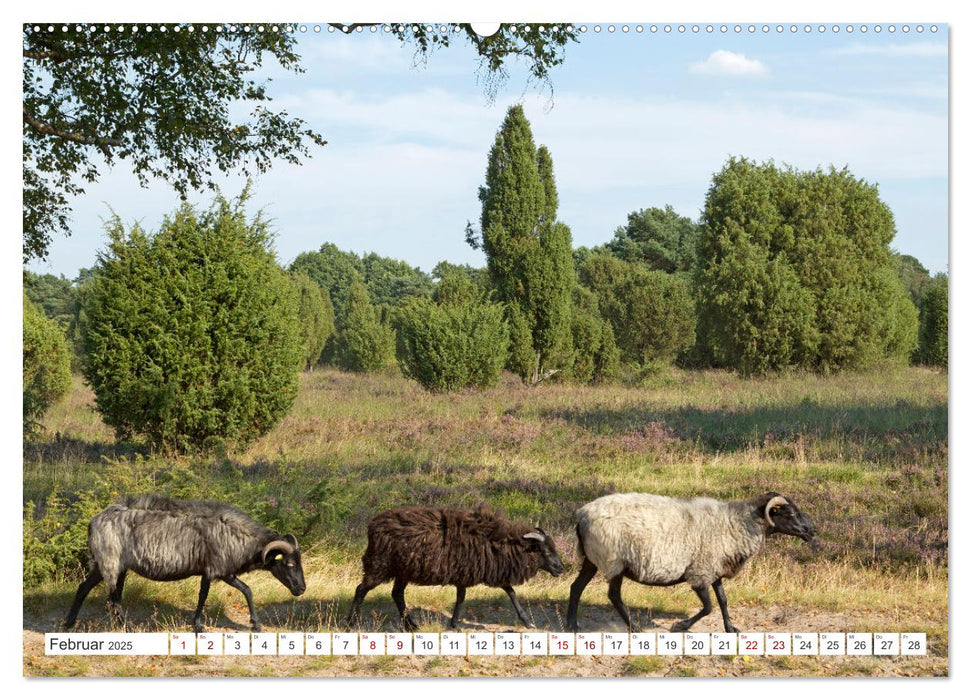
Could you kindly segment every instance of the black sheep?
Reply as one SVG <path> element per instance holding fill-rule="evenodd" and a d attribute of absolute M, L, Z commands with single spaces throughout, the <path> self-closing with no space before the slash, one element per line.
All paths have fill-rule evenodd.
<path fill-rule="evenodd" d="M 376 586 L 394 578 L 392 596 L 404 624 L 409 630 L 417 627 L 406 611 L 404 591 L 409 582 L 419 585 L 454 585 L 458 591 L 450 625 L 453 629 L 459 624 L 467 587 L 481 584 L 500 588 L 507 593 L 520 620 L 528 627 L 532 627 L 512 588 L 530 579 L 541 569 L 555 576 L 562 574 L 563 566 L 552 540 L 542 529 L 522 523 L 505 521 L 484 505 L 472 510 L 413 507 L 390 510 L 377 515 L 368 525 L 368 545 L 362 560 L 365 575 L 356 590 L 349 618 L 351 625 L 357 620 L 361 603 L 368 592 Z"/>

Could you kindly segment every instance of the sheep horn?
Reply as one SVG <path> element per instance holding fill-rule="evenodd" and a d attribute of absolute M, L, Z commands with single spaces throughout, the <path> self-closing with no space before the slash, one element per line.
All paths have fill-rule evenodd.
<path fill-rule="evenodd" d="M 292 554 L 295 550 L 294 546 L 284 540 L 275 540 L 266 545 L 263 550 L 262 557 L 264 564 L 267 562 L 267 558 L 270 553 L 277 550 L 282 551 L 284 555 Z"/>
<path fill-rule="evenodd" d="M 764 516 L 769 525 L 773 527 L 775 526 L 770 514 L 771 509 L 776 506 L 788 505 L 788 500 L 781 496 L 775 496 L 769 500 L 765 507 Z"/>
<path fill-rule="evenodd" d="M 545 540 L 544 534 L 540 531 L 531 531 L 523 536 L 524 539 L 533 539 L 537 540 L 541 542 Z"/>

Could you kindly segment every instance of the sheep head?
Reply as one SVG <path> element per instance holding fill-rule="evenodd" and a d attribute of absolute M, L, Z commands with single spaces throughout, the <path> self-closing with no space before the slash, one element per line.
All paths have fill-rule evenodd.
<path fill-rule="evenodd" d="M 531 551 L 535 551 L 540 554 L 541 558 L 540 568 L 554 576 L 559 576 L 564 571 L 564 567 L 560 558 L 555 548 L 552 538 L 544 531 L 538 527 L 536 529 L 523 535 L 523 539 L 528 541 Z"/>
<path fill-rule="evenodd" d="M 766 535 L 780 533 L 798 537 L 810 543 L 815 537 L 817 533 L 816 529 L 810 518 L 799 510 L 792 500 L 777 493 L 767 493 L 760 500 L 762 515 L 766 524 Z"/>
<path fill-rule="evenodd" d="M 300 596 L 306 589 L 303 573 L 300 553 L 296 539 L 292 534 L 286 534 L 283 539 L 269 542 L 264 548 L 262 554 L 264 567 L 268 570 L 295 595 Z"/>

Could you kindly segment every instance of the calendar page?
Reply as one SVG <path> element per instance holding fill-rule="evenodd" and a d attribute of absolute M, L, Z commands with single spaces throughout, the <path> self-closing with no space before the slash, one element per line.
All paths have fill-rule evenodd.
<path fill-rule="evenodd" d="M 29 23 L 23 24 L 23 676 L 524 677 L 932 677 L 949 675 L 948 543 L 949 25 L 946 21 L 764 21 L 727 5 L 708 21 L 586 21 L 596 8 L 558 22 L 453 23 L 401 12 L 357 22 L 304 22 L 329 13 L 264 10 L 261 23 Z"/>

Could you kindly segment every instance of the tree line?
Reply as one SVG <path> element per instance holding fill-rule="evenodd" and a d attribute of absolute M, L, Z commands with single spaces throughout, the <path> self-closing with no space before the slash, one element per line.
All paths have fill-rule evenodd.
<path fill-rule="evenodd" d="M 669 365 L 728 368 L 746 374 L 793 370 L 824 372 L 867 368 L 886 361 L 947 365 L 947 275 L 932 276 L 916 259 L 893 252 L 894 218 L 875 187 L 843 169 L 804 171 L 732 157 L 712 179 L 699 222 L 664 206 L 633 211 L 608 242 L 593 248 L 573 248 L 569 226 L 560 220 L 552 154 L 536 142 L 521 106 L 511 107 L 488 154 L 478 225 L 467 224 L 465 239 L 487 257 L 485 269 L 441 261 L 430 273 L 375 253 L 360 255 L 327 243 L 281 268 L 272 251 L 272 236 L 265 220 L 243 213 L 248 191 L 233 202 L 218 197 L 207 211 L 183 205 L 152 234 L 110 219 L 108 249 L 76 281 L 25 272 L 24 430 L 37 426 L 45 408 L 69 385 L 71 361 L 95 391 L 98 409 L 122 439 L 140 436 L 160 447 L 180 451 L 207 449 L 224 440 L 246 442 L 266 433 L 293 404 L 299 370 L 325 364 L 360 373 L 396 367 L 432 392 L 493 385 L 505 368 L 532 385 L 544 381 L 603 382 L 648 376 Z"/>

